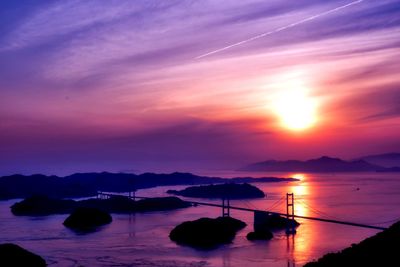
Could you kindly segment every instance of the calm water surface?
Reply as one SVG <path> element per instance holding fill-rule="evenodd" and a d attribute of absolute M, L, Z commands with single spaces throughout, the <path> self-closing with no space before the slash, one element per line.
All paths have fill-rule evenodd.
<path fill-rule="evenodd" d="M 187 247 L 179 246 L 169 240 L 169 232 L 178 224 L 184 221 L 197 219 L 201 217 L 215 217 L 220 215 L 221 209 L 200 206 L 174 211 L 123 215 L 113 214 L 113 222 L 94 233 L 79 235 L 65 228 L 62 224 L 67 215 L 60 215 L 41 217 L 17 217 L 12 215 L 9 208 L 16 200 L 0 201 L 0 242 L 14 242 L 44 257 L 50 266 L 207 266 L 247 267 L 256 266 L 288 267 L 299 266 L 326 253 L 339 250 L 378 232 L 373 230 L 335 224 L 302 220 L 296 235 L 288 238 L 283 232 L 276 232 L 273 240 L 265 242 L 248 242 L 245 237 L 248 232 L 252 230 L 253 213 L 238 211 L 231 211 L 231 215 L 246 222 L 248 226 L 239 232 L 232 244 L 223 246 L 213 251 L 200 251 Z M 254 173 L 248 174 L 240 173 L 240 176 L 275 176 L 286 177 L 295 175 L 302 181 L 287 183 L 256 183 L 268 196 L 264 199 L 241 201 L 231 201 L 231 205 L 261 209 L 271 209 L 282 212 L 286 211 L 284 199 L 286 192 L 295 192 L 296 203 L 295 208 L 296 214 L 301 215 L 338 219 L 382 226 L 389 226 L 395 219 L 400 218 L 400 174 L 377 173 L 365 174 L 298 174 L 278 173 L 270 174 Z M 146 196 L 164 196 L 166 190 L 172 188 L 180 189 L 185 186 L 151 188 L 137 191 L 137 195 Z M 214 173 L 201 173 L 203 174 L 226 177 L 238 176 L 238 173 Z M 214 200 L 206 200 L 210 202 L 219 202 Z"/>

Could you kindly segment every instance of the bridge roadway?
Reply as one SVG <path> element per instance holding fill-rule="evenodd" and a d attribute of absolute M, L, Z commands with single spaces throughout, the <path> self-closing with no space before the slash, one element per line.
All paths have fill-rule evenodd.
<path fill-rule="evenodd" d="M 352 226 L 372 229 L 379 230 L 384 230 L 388 229 L 386 227 L 382 227 L 364 224 L 345 221 L 315 217 L 296 215 L 292 215 L 296 218 L 325 222 L 339 224 Z M 287 214 L 283 213 L 267 211 L 255 209 L 246 208 L 242 207 L 230 206 L 229 205 L 229 209 L 244 211 L 253 212 L 259 211 L 260 212 L 267 212 L 271 214 L 274 214 L 283 216 L 287 216 Z M 219 204 L 205 202 L 201 202 L 188 200 L 183 200 L 192 204 L 205 206 L 218 207 L 222 209 L 223 205 Z M 151 197 L 129 196 L 125 196 L 132 199 L 136 198 L 141 199 L 148 199 Z M 106 197 L 115 196 L 122 196 L 117 194 L 102 193 L 98 193 L 101 195 L 108 196 Z M 225 206 L 225 208 L 228 208 L 228 206 Z"/>

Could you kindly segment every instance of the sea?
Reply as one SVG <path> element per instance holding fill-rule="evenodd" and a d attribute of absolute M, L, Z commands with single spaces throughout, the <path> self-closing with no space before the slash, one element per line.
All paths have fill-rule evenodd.
<path fill-rule="evenodd" d="M 194 220 L 204 217 L 221 217 L 222 209 L 215 207 L 199 206 L 171 211 L 140 213 L 130 215 L 120 214 L 112 214 L 114 222 L 88 234 L 78 234 L 66 228 L 62 224 L 67 215 L 53 215 L 41 217 L 15 216 L 10 212 L 10 206 L 19 200 L 0 201 L 0 243 L 10 242 L 15 243 L 43 257 L 50 266 L 132 266 L 155 267 L 161 266 L 186 267 L 220 266 L 229 267 L 251 267 L 255 266 L 288 267 L 302 266 L 307 262 L 314 260 L 329 252 L 336 252 L 377 233 L 380 230 L 302 219 L 297 219 L 301 223 L 295 235 L 287 236 L 284 230 L 275 232 L 273 240 L 252 242 L 246 239 L 247 233 L 253 230 L 253 212 L 231 210 L 231 216 L 247 223 L 247 227 L 237 233 L 236 237 L 231 244 L 223 245 L 216 249 L 207 251 L 194 249 L 190 247 L 178 245 L 169 239 L 169 233 L 177 225 L 185 221 Z M 279 212 L 286 212 L 286 193 L 294 193 L 296 215 L 340 220 L 385 227 L 389 226 L 400 219 L 400 173 L 342 173 L 328 174 L 288 173 L 254 173 L 220 172 L 214 171 L 195 174 L 223 177 L 251 176 L 256 177 L 294 177 L 300 180 L 296 182 L 261 183 L 253 183 L 266 193 L 266 197 L 262 199 L 246 200 L 232 200 L 230 205 L 241 207 Z M 166 196 L 167 189 L 182 189 L 187 186 L 172 186 L 146 189 L 136 191 L 137 196 L 153 197 Z M 217 203 L 222 201 L 213 199 L 190 199 L 204 202 Z"/>

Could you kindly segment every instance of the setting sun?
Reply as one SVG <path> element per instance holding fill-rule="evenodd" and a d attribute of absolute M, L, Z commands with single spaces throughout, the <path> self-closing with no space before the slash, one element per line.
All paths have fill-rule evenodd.
<path fill-rule="evenodd" d="M 275 103 L 275 111 L 281 122 L 284 127 L 293 130 L 298 131 L 306 129 L 311 127 L 315 124 L 317 120 L 316 109 L 316 103 L 314 99 L 308 95 L 306 90 L 300 87 L 295 89 L 294 89 L 283 92 L 276 98 Z"/>

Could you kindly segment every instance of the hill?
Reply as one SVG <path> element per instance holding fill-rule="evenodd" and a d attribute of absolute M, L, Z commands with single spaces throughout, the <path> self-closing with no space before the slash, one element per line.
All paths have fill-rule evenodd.
<path fill-rule="evenodd" d="M 349 266 L 354 267 L 363 266 L 361 267 L 390 266 L 394 266 L 398 265 L 398 252 L 400 248 L 400 243 L 398 242 L 400 238 L 400 223 L 399 221 L 386 230 L 364 240 L 357 244 L 355 244 L 337 253 L 329 253 L 314 262 L 307 263 L 304 267 L 332 267 L 341 266 L 345 267 Z"/>
<path fill-rule="evenodd" d="M 198 176 L 190 173 L 181 173 L 177 172 L 169 174 L 165 174 L 145 173 L 140 175 L 123 173 L 113 173 L 103 172 L 101 173 L 79 173 L 64 177 L 39 175 L 32 175 L 28 176 L 20 175 L 13 175 L 0 177 L 0 199 L 26 198 L 35 195 L 44 195 L 55 198 L 62 198 L 87 197 L 96 195 L 98 191 L 115 192 L 126 192 L 134 190 L 159 186 L 190 185 L 211 184 L 233 182 L 237 183 L 252 182 L 277 182 L 294 181 L 297 179 L 289 178 L 265 177 L 261 178 L 241 177 L 229 179 L 225 178 L 215 177 Z"/>
<path fill-rule="evenodd" d="M 384 154 L 370 155 L 359 158 L 359 160 L 363 160 L 369 163 L 379 165 L 385 167 L 391 168 L 392 167 L 400 167 L 400 153 L 388 153 Z"/>
<path fill-rule="evenodd" d="M 361 172 L 380 171 L 385 170 L 385 168 L 374 164 L 369 163 L 363 160 L 347 161 L 337 158 L 333 158 L 325 156 L 315 159 L 311 159 L 306 161 L 294 160 L 280 161 L 272 160 L 251 164 L 240 169 L 240 171 L 276 171 L 299 172 Z"/>

